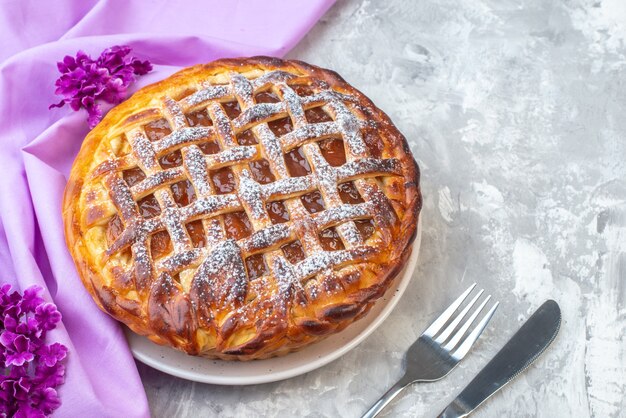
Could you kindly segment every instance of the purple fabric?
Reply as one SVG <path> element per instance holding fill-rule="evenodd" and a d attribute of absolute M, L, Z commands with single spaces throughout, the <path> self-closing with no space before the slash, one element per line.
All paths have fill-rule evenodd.
<path fill-rule="evenodd" d="M 73 112 L 68 108 L 48 110 L 48 105 L 60 101 L 54 94 L 54 82 L 58 75 L 55 62 L 82 49 L 95 57 L 108 46 L 125 44 L 132 47 L 134 56 L 151 61 L 155 67 L 153 72 L 140 78 L 130 91 L 170 75 L 182 67 L 223 57 L 255 55 L 259 54 L 281 56 L 291 48 L 332 4 L 333 0 L 197 1 L 59 0 L 49 2 L 22 0 L 8 0 L 0 10 L 0 162 L 3 177 L 0 186 L 0 282 L 7 282 L 22 290 L 35 283 L 46 288 L 45 298 L 56 303 L 63 316 L 62 324 L 49 334 L 51 340 L 60 342 L 69 348 L 66 382 L 59 390 L 63 403 L 56 416 L 113 416 L 136 417 L 149 415 L 145 393 L 120 326 L 97 308 L 81 284 L 64 241 L 61 213 L 62 195 L 71 165 L 88 130 L 85 111 Z"/>

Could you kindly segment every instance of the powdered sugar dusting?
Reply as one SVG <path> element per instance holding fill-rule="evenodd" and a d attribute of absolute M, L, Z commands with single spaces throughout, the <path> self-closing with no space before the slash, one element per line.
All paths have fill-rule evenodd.
<path fill-rule="evenodd" d="M 316 187 L 317 181 L 314 176 L 305 176 L 301 177 L 285 178 L 262 186 L 263 196 L 267 199 L 278 196 L 287 197 L 294 194 L 298 194 L 307 191 L 309 191 Z"/>
<path fill-rule="evenodd" d="M 234 240 L 230 239 L 216 245 L 201 264 L 193 278 L 193 287 L 196 282 L 205 282 L 210 287 L 227 287 L 226 300 L 228 302 L 236 301 L 242 302 L 245 297 L 247 290 L 247 276 L 239 248 Z M 222 278 L 221 276 L 225 276 L 223 284 L 216 281 Z"/>
<path fill-rule="evenodd" d="M 286 224 L 276 224 L 260 230 L 254 233 L 242 242 L 241 246 L 246 252 L 251 253 L 263 250 L 282 243 L 289 239 L 290 235 L 290 227 Z"/>
<path fill-rule="evenodd" d="M 180 166 L 163 171 L 160 171 L 150 175 L 140 182 L 132 187 L 131 190 L 133 197 L 137 198 L 138 196 L 142 195 L 148 191 L 153 190 L 164 184 L 172 183 L 184 179 L 185 175 L 183 170 Z"/>
<path fill-rule="evenodd" d="M 347 222 L 337 226 L 337 230 L 340 236 L 349 247 L 354 247 L 363 243 L 360 233 L 356 226 L 353 222 Z"/>
<path fill-rule="evenodd" d="M 191 242 L 187 234 L 183 225 L 183 219 L 180 215 L 180 211 L 175 207 L 167 207 L 163 210 L 162 215 L 163 221 L 169 233 L 172 242 L 174 246 L 174 251 L 177 252 L 190 249 L 191 247 Z"/>
<path fill-rule="evenodd" d="M 196 200 L 189 205 L 181 209 L 183 213 L 183 218 L 189 219 L 201 216 L 213 216 L 222 213 L 231 212 L 237 210 L 241 210 L 242 207 L 236 195 L 228 194 L 230 195 L 212 195 L 200 198 Z"/>
<path fill-rule="evenodd" d="M 265 123 L 253 128 L 254 132 L 260 140 L 261 145 L 264 151 L 266 157 L 270 163 L 273 172 L 279 175 L 279 178 L 285 178 L 290 177 L 284 161 L 283 152 L 278 139 Z"/>
<path fill-rule="evenodd" d="M 281 137 L 280 141 L 285 150 L 288 151 L 301 145 L 312 139 L 318 140 L 327 138 L 331 136 L 335 136 L 341 133 L 341 131 L 337 123 L 333 122 L 323 122 L 321 123 L 309 124 L 295 129 L 295 130 Z"/>
<path fill-rule="evenodd" d="M 287 72 L 278 70 L 279 71 L 275 71 L 269 72 L 255 79 L 251 82 L 254 89 L 258 91 L 258 90 L 262 90 L 269 85 L 287 81 L 292 79 L 296 77 L 295 75 Z"/>
<path fill-rule="evenodd" d="M 352 96 L 340 93 L 335 91 L 329 90 L 323 90 L 312 95 L 308 96 L 302 98 L 302 103 L 305 108 L 316 107 L 327 103 L 338 102 L 357 102 L 359 101 Z"/>
<path fill-rule="evenodd" d="M 340 201 L 337 190 L 338 173 L 336 169 L 328 164 L 322 155 L 316 144 L 307 144 L 305 147 L 305 153 L 309 160 L 318 184 L 321 190 L 330 202 L 332 204 Z"/>
<path fill-rule="evenodd" d="M 284 102 L 279 102 L 275 103 L 262 103 L 256 104 L 242 112 L 237 118 L 232 121 L 236 129 L 241 129 L 253 124 L 266 120 L 282 113 L 286 113 L 286 106 Z"/>
<path fill-rule="evenodd" d="M 330 251 L 324 251 L 314 254 L 297 264 L 295 268 L 295 275 L 301 280 L 303 280 L 330 268 L 335 267 L 352 260 L 360 258 L 369 252 L 370 248 L 366 247 L 358 247 L 353 249 L 329 252 Z"/>
<path fill-rule="evenodd" d="M 253 105 L 253 88 L 251 84 L 246 77 L 238 73 L 231 73 L 231 83 L 235 96 L 240 100 L 247 106 Z"/>
<path fill-rule="evenodd" d="M 182 153 L 184 164 L 189 174 L 190 180 L 199 194 L 199 195 L 204 196 L 211 193 L 211 187 L 208 180 L 208 174 L 206 158 L 197 146 L 193 145 L 184 149 Z"/>
<path fill-rule="evenodd" d="M 367 150 L 361 134 L 359 123 L 356 118 L 349 110 L 347 106 L 340 101 L 335 100 L 328 103 L 328 107 L 331 111 L 333 117 L 338 124 L 343 134 L 344 139 L 348 146 L 348 152 L 355 157 L 365 157 L 367 154 Z"/>
<path fill-rule="evenodd" d="M 178 130 L 182 128 L 187 126 L 187 122 L 184 114 L 180 105 L 169 97 L 165 97 L 164 102 L 165 115 L 170 123 L 174 130 Z"/>
<path fill-rule="evenodd" d="M 150 142 L 141 129 L 135 129 L 128 134 L 128 135 L 133 151 L 137 158 L 140 166 L 146 171 L 149 171 L 158 169 L 158 164 L 155 151 Z"/>
<path fill-rule="evenodd" d="M 337 169 L 339 178 L 343 180 L 348 180 L 358 176 L 369 174 L 373 175 L 392 174 L 401 175 L 401 166 L 397 159 L 384 159 L 380 160 L 371 158 L 365 158 L 359 160 L 353 161 L 345 164 Z"/>
<path fill-rule="evenodd" d="M 217 154 L 210 155 L 208 158 L 212 161 L 211 165 L 222 165 L 235 162 L 241 163 L 253 160 L 258 158 L 258 150 L 256 146 L 237 146 L 221 152 Z"/>
<path fill-rule="evenodd" d="M 173 150 L 178 146 L 192 143 L 204 138 L 208 138 L 214 134 L 214 129 L 211 127 L 185 127 L 173 132 L 156 143 L 155 150 L 157 153 L 161 153 L 166 150 Z M 150 146 L 149 142 L 147 146 Z"/>
<path fill-rule="evenodd" d="M 250 178 L 249 171 L 244 169 L 240 178 L 239 185 L 239 198 L 244 201 L 253 219 L 257 221 L 262 221 L 267 218 L 265 206 L 261 197 L 261 188 L 259 184 Z"/>
<path fill-rule="evenodd" d="M 140 127 L 127 133 L 138 165 L 145 171 L 147 177 L 131 188 L 113 172 L 108 173 L 107 183 L 113 202 L 122 214 L 125 229 L 109 249 L 114 252 L 131 245 L 138 287 L 142 287 L 153 275 L 149 245 L 152 234 L 166 229 L 173 246 L 173 252 L 155 263 L 159 272 L 173 276 L 196 268 L 190 283 L 186 278 L 184 286 L 194 294 L 194 301 L 225 301 L 232 309 L 243 302 L 247 291 L 248 279 L 244 258 L 254 254 L 266 254 L 271 277 L 275 280 L 280 297 L 273 303 L 284 303 L 292 298 L 295 290 L 303 290 L 301 282 L 319 273 L 328 272 L 365 257 L 374 247 L 365 246 L 353 220 L 365 218 L 381 210 L 370 202 L 350 205 L 342 203 L 337 187 L 342 182 L 358 177 L 401 173 L 398 161 L 369 158 L 360 133 L 362 125 L 343 102 L 352 98 L 327 90 L 302 98 L 284 82 L 295 76 L 284 72 L 271 72 L 251 81 L 239 73 L 231 73 L 229 85 L 208 86 L 178 102 L 168 98 L 163 99 L 163 112 L 173 130 L 161 140 L 150 142 Z M 227 239 L 219 215 L 243 210 L 253 226 L 252 235 L 238 241 Z M 332 136 L 341 136 L 347 144 L 347 164 L 333 168 L 324 157 L 316 142 Z M 284 153 L 301 145 L 313 172 L 301 177 L 291 177 L 284 160 Z M 211 171 L 230 166 L 236 176 L 237 188 L 233 193 L 216 195 L 211 184 Z M 188 179 L 196 193 L 196 199 L 182 208 L 175 202 L 169 184 Z M 334 225 L 347 249 L 323 252 L 318 231 Z M 149 220 L 142 218 L 134 199 L 151 192 L 157 199 L 161 212 Z M 252 178 L 247 163 L 265 158 L 276 181 L 260 184 Z M 298 239 L 308 256 L 294 266 L 277 251 L 278 247 Z M 292 219 L 285 224 L 273 224 L 265 205 L 273 200 L 283 200 Z M 213 126 L 188 127 L 184 112 L 204 104 Z M 311 215 L 297 197 L 315 190 L 321 191 L 325 210 Z M 321 105 L 327 107 L 335 120 L 329 122 L 308 123 L 303 109 Z M 204 247 L 194 249 L 185 224 L 201 218 L 205 238 Z M 255 103 L 254 94 L 271 84 L 279 90 L 282 100 L 276 103 Z M 295 130 L 278 138 L 266 123 L 281 117 L 290 117 Z M 163 171 L 157 158 L 181 149 L 182 165 Z M 256 145 L 238 145 L 235 135 L 250 127 L 260 143 Z M 197 144 L 210 138 L 218 141 L 221 151 L 206 156 Z M 235 99 L 242 112 L 232 120 L 219 102 Z M 109 167 L 102 164 L 103 170 L 134 162 L 119 159 Z M 321 82 L 317 88 L 329 88 Z"/>
<path fill-rule="evenodd" d="M 181 102 L 182 107 L 186 109 L 189 108 L 194 107 L 207 102 L 225 97 L 231 94 L 229 86 L 223 85 L 210 85 L 203 89 L 184 98 Z"/>
<path fill-rule="evenodd" d="M 232 147 L 237 145 L 234 137 L 234 133 L 231 125 L 231 121 L 219 104 L 215 103 L 211 103 L 209 107 L 208 106 L 209 113 L 216 129 L 218 138 L 222 141 L 224 145 L 228 147 Z"/>
<path fill-rule="evenodd" d="M 296 128 L 300 127 L 307 124 L 307 121 L 305 117 L 304 110 L 301 103 L 300 96 L 296 94 L 296 92 L 285 84 L 279 84 L 279 88 L 282 94 L 282 98 L 284 102 L 294 124 Z"/>
<path fill-rule="evenodd" d="M 200 248 L 186 251 L 184 251 L 177 253 L 158 262 L 157 267 L 159 269 L 168 271 L 172 274 L 176 274 L 183 269 L 188 267 L 197 262 L 204 256 L 204 249 Z"/>
<path fill-rule="evenodd" d="M 276 279 L 278 285 L 278 289 L 281 295 L 292 296 L 292 292 L 295 290 L 302 290 L 301 277 L 299 277 L 290 263 L 285 260 L 283 256 L 279 256 L 274 258 L 272 266 L 272 270 Z"/>
<path fill-rule="evenodd" d="M 343 204 L 339 206 L 333 207 L 317 214 L 316 215 L 315 220 L 319 228 L 324 229 L 330 225 L 341 222 L 341 221 L 358 219 L 366 217 L 371 213 L 372 208 L 372 204 L 368 202 L 353 205 L 351 204 Z"/>

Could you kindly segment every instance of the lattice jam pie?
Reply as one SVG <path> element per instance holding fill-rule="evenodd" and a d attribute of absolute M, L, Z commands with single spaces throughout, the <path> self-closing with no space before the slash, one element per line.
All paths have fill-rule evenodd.
<path fill-rule="evenodd" d="M 63 202 L 67 244 L 86 288 L 103 310 L 156 343 L 169 345 L 190 354 L 223 359 L 249 360 L 285 354 L 337 332 L 364 315 L 389 286 L 410 253 L 421 205 L 418 168 L 404 137 L 381 110 L 334 72 L 296 61 L 259 57 L 221 60 L 188 68 L 158 83 L 144 88 L 113 109 L 86 138 L 73 166 Z"/>

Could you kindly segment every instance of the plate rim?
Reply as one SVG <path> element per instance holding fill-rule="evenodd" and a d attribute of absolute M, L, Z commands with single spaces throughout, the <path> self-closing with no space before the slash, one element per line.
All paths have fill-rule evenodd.
<path fill-rule="evenodd" d="M 421 245 L 422 231 L 422 217 L 420 216 L 418 221 L 416 237 L 412 245 L 412 251 L 403 270 L 393 280 L 397 284 L 393 293 L 383 308 L 361 332 L 338 348 L 318 357 L 312 361 L 283 370 L 264 375 L 248 376 L 230 376 L 193 372 L 181 367 L 175 367 L 158 360 L 140 350 L 142 339 L 151 344 L 155 344 L 145 337 L 134 333 L 127 327 L 123 326 L 125 336 L 132 354 L 135 359 L 148 366 L 170 375 L 187 380 L 202 383 L 224 385 L 250 385 L 274 382 L 284 380 L 304 374 L 324 366 L 338 359 L 356 347 L 368 337 L 386 320 L 397 305 L 411 280 L 416 268 Z M 162 348 L 172 350 L 174 354 L 185 354 L 172 348 L 158 346 Z M 328 338 L 337 337 L 350 328 L 350 326 L 344 330 Z M 374 312 L 370 312 L 358 321 L 365 320 Z M 227 362 L 223 360 L 202 359 L 204 361 Z M 304 348 L 300 352 L 316 346 L 312 345 Z M 299 352 L 289 353 L 283 359 Z M 253 362 L 266 360 L 252 360 Z M 391 290 L 392 285 L 387 291 Z"/>

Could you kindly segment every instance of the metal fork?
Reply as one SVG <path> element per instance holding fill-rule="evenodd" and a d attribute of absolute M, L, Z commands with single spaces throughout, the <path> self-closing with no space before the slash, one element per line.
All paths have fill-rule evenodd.
<path fill-rule="evenodd" d="M 476 296 L 455 317 L 454 314 L 476 286 L 475 282 L 441 314 L 423 333 L 412 345 L 405 355 L 406 363 L 406 370 L 404 376 L 379 399 L 361 418 L 372 418 L 378 415 L 386 405 L 406 387 L 417 382 L 430 382 L 438 380 L 446 376 L 465 357 L 484 329 L 500 303 L 495 303 L 473 329 L 468 333 L 470 327 L 491 298 L 490 294 L 465 321 L 461 323 L 484 292 L 484 290 L 480 290 Z"/>

